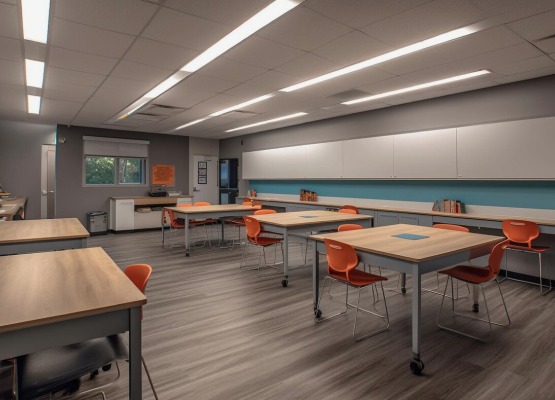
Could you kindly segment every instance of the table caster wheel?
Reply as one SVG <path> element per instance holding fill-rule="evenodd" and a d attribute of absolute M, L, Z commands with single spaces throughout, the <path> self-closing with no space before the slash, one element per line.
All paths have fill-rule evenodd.
<path fill-rule="evenodd" d="M 99 376 L 99 371 L 97 370 L 93 370 L 95 371 L 90 372 L 90 379 L 94 379 L 98 374 Z"/>
<path fill-rule="evenodd" d="M 109 371 L 111 369 L 112 365 L 113 364 L 109 364 L 102 366 L 102 370 L 105 372 Z"/>
<path fill-rule="evenodd" d="M 281 283 L 283 287 L 287 287 L 288 285 L 288 280 L 284 279 Z"/>
<path fill-rule="evenodd" d="M 472 311 L 476 313 L 480 312 L 479 311 L 479 304 L 473 304 Z"/>
<path fill-rule="evenodd" d="M 402 288 L 401 291 L 403 294 L 406 294 L 407 291 L 406 288 Z"/>
<path fill-rule="evenodd" d="M 415 360 L 410 363 L 410 368 L 413 374 L 418 375 L 420 375 L 424 368 L 425 367 L 423 362 L 421 361 L 423 360 Z"/>
<path fill-rule="evenodd" d="M 315 313 L 316 318 L 321 318 L 322 314 L 321 310 L 320 311 L 319 309 L 314 311 Z"/>

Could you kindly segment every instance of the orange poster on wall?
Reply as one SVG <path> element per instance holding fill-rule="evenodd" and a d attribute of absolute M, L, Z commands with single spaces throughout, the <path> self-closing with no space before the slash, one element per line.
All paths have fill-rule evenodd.
<path fill-rule="evenodd" d="M 154 165 L 152 169 L 152 185 L 164 185 L 173 186 L 174 184 L 175 170 L 174 166 L 166 165 Z"/>

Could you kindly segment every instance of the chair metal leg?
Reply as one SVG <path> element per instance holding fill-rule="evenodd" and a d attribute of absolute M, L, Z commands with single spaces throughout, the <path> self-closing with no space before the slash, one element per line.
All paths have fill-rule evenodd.
<path fill-rule="evenodd" d="M 509 252 L 507 251 L 505 253 L 505 277 L 497 282 L 501 283 L 505 281 L 505 280 L 509 280 L 531 284 L 540 286 L 540 293 L 543 297 L 553 289 L 552 284 L 551 276 L 549 267 L 547 270 L 547 278 L 549 282 L 549 286 L 545 285 L 544 286 L 543 277 L 542 252 L 535 252 L 524 250 L 507 248 L 506 250 L 517 251 L 519 252 L 530 253 L 538 254 L 539 268 L 539 283 L 530 282 L 514 278 L 508 277 L 508 273 L 507 262 Z M 544 291 L 545 287 L 548 289 Z"/>
<path fill-rule="evenodd" d="M 154 396 L 156 400 L 159 400 L 153 383 L 148 369 L 146 363 L 144 359 L 144 357 L 141 357 L 143 365 L 149 381 L 150 383 L 151 388 L 153 392 Z"/>
<path fill-rule="evenodd" d="M 438 295 L 442 295 L 444 294 L 437 290 L 441 289 L 440 288 L 439 279 L 439 273 L 436 272 L 436 277 L 437 285 L 434 289 L 428 288 L 421 288 L 422 292 L 426 292 L 433 293 Z M 466 282 L 466 286 L 468 294 L 464 296 L 459 296 L 459 283 L 457 279 L 456 293 L 455 300 L 456 300 L 469 297 L 471 294 L 469 285 Z M 450 298 L 452 296 L 446 295 Z"/>
<path fill-rule="evenodd" d="M 385 317 L 372 312 L 369 313 L 381 319 L 387 319 L 387 327 L 372 332 L 362 336 L 356 337 L 356 327 L 357 323 L 360 299 L 360 294 L 362 287 L 358 287 L 358 292 L 357 305 L 355 315 L 355 319 L 352 336 L 357 342 L 385 331 L 389 329 L 390 324 L 388 312 L 385 297 L 385 292 L 384 295 L 384 302 L 386 313 Z M 383 284 L 384 283 L 380 282 L 382 288 L 382 292 L 384 291 Z"/>
<path fill-rule="evenodd" d="M 552 290 L 552 284 L 549 267 L 547 269 L 548 275 L 549 289 L 548 289 L 544 292 L 543 290 L 544 288 L 542 272 L 542 253 L 538 253 L 539 259 L 540 282 L 540 293 L 543 297 L 544 296 L 549 292 Z"/>
<path fill-rule="evenodd" d="M 345 314 L 348 310 L 348 287 L 349 286 L 345 285 L 347 290 L 346 297 L 345 306 L 345 310 L 341 312 L 337 313 L 325 318 L 319 318 L 315 317 L 315 321 L 316 323 L 320 323 L 328 320 L 340 315 Z M 316 309 L 321 310 L 320 306 L 321 304 L 322 297 L 325 290 L 325 288 L 326 280 L 330 280 L 330 282 L 334 282 L 332 281 L 336 280 L 328 276 L 326 276 L 323 281 L 322 288 L 318 301 Z"/>

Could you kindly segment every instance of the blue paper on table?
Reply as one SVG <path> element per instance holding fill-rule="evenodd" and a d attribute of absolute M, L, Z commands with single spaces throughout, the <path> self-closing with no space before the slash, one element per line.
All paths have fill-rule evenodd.
<path fill-rule="evenodd" d="M 405 234 L 392 235 L 392 237 L 395 237 L 410 240 L 418 240 L 422 239 L 429 238 L 429 236 L 418 235 L 414 234 L 404 233 Z"/>
<path fill-rule="evenodd" d="M 315 218 L 318 216 L 312 215 L 304 215 L 299 217 L 303 218 Z"/>

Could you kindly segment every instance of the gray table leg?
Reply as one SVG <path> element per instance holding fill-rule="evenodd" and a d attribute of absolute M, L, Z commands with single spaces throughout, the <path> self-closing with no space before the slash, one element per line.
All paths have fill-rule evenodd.
<path fill-rule="evenodd" d="M 413 263 L 412 270 L 413 293 L 412 294 L 412 345 L 414 361 L 411 362 L 410 366 L 413 373 L 418 374 L 424 369 L 424 365 L 421 359 L 420 349 L 421 329 L 421 276 L 419 271 L 419 267 L 417 263 Z"/>
<path fill-rule="evenodd" d="M 164 220 L 164 214 L 165 212 L 163 208 L 161 216 L 161 223 L 162 241 L 162 247 L 164 247 L 165 243 L 165 234 L 164 229 L 165 231 Z"/>
<path fill-rule="evenodd" d="M 401 289 L 402 293 L 406 293 L 406 273 L 401 273 Z M 414 288 L 413 289 L 414 291 Z"/>
<path fill-rule="evenodd" d="M 141 307 L 136 307 L 129 310 L 130 318 L 129 341 L 129 400 L 142 400 L 142 381 L 141 358 Z"/>
<path fill-rule="evenodd" d="M 314 312 L 318 314 L 317 306 L 319 294 L 319 253 L 317 250 L 317 244 L 318 243 L 314 242 L 312 248 L 313 248 L 313 252 L 312 256 L 313 260 L 313 272 L 312 270 L 313 278 L 313 294 Z"/>
<path fill-rule="evenodd" d="M 190 244 L 189 235 L 189 215 L 187 214 L 185 214 L 185 234 L 184 232 L 185 240 L 184 238 L 185 242 L 186 257 L 189 257 L 190 253 L 190 249 L 189 244 Z"/>
<path fill-rule="evenodd" d="M 479 296 L 480 292 L 479 287 L 478 285 L 472 285 L 473 295 L 473 306 L 472 308 L 473 312 L 479 312 Z"/>
<path fill-rule="evenodd" d="M 221 242 L 219 243 L 225 243 L 225 219 L 222 217 L 219 219 L 221 223 Z"/>
<path fill-rule="evenodd" d="M 288 255 L 289 251 L 289 236 L 287 231 L 286 231 L 283 237 L 284 237 L 283 244 L 283 270 L 284 278 L 282 281 L 282 285 L 283 287 L 287 287 L 288 283 L 288 263 L 289 259 Z"/>

